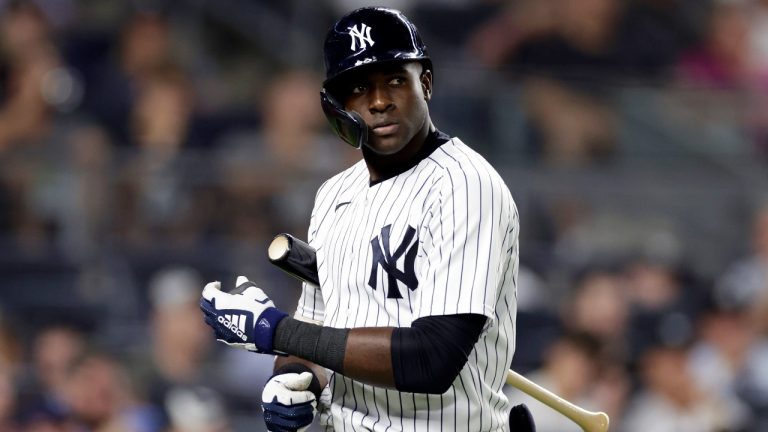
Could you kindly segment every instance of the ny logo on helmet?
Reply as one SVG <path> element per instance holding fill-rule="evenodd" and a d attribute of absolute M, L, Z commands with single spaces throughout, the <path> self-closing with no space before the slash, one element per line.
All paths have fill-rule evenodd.
<path fill-rule="evenodd" d="M 373 46 L 374 42 L 371 37 L 370 33 L 372 28 L 363 23 L 362 22 L 360 29 L 355 25 L 349 28 L 350 32 L 349 33 L 352 39 L 351 46 L 351 51 L 356 51 L 356 46 L 359 44 L 361 50 L 366 49 L 367 47 L 366 43 L 371 46 Z"/>

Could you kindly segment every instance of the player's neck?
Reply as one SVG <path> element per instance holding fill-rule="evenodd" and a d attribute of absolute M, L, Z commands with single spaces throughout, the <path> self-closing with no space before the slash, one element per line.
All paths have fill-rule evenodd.
<path fill-rule="evenodd" d="M 377 154 L 363 145 L 362 151 L 364 159 L 368 168 L 370 179 L 370 183 L 374 184 L 392 177 L 404 171 L 402 167 L 407 167 L 411 166 L 414 159 L 418 158 L 427 138 L 436 128 L 429 121 L 427 127 L 419 131 L 405 147 L 399 152 L 389 155 L 385 155 Z"/>

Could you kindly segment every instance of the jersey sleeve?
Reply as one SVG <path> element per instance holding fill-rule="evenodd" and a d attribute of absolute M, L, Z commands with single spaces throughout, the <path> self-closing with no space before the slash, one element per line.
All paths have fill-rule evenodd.
<path fill-rule="evenodd" d="M 325 316 L 325 307 L 320 287 L 306 282 L 304 282 L 294 315 L 294 318 L 304 321 L 316 323 L 322 323 Z M 318 198 L 321 194 L 327 183 L 319 188 L 315 201 L 315 205 L 310 218 L 310 223 L 308 231 L 308 242 L 311 246 L 316 247 L 315 242 L 318 226 L 317 228 Z"/>
<path fill-rule="evenodd" d="M 323 323 L 325 313 L 325 309 L 320 288 L 314 285 L 306 283 L 303 283 L 301 293 L 294 316 L 294 318 L 307 322 L 318 324 Z"/>
<path fill-rule="evenodd" d="M 433 186 L 433 199 L 428 206 L 420 234 L 423 250 L 422 268 L 419 277 L 419 287 L 422 291 L 417 316 L 460 314 L 466 313 L 481 314 L 489 318 L 489 325 L 495 318 L 496 304 L 504 289 L 509 289 L 510 281 L 504 280 L 510 271 L 514 271 L 517 236 L 517 218 L 513 200 L 507 188 L 499 178 L 479 171 L 446 170 L 443 176 Z"/>

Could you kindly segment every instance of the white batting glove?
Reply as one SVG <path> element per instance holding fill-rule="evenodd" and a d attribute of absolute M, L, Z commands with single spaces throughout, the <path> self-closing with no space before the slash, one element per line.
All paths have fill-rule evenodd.
<path fill-rule="evenodd" d="M 317 403 L 315 394 L 309 390 L 313 377 L 312 373 L 308 372 L 299 373 L 287 373 L 274 376 L 266 383 L 262 393 L 262 407 L 264 411 L 264 418 L 268 431 L 304 431 L 312 422 L 316 413 Z"/>
<path fill-rule="evenodd" d="M 235 293 L 222 292 L 220 282 L 211 282 L 204 287 L 200 306 L 205 315 L 205 322 L 214 329 L 217 340 L 233 346 L 255 352 L 271 354 L 280 354 L 273 350 L 273 343 L 274 333 L 279 321 L 287 315 L 274 307 L 274 303 L 262 290 L 242 275 L 237 278 Z"/>

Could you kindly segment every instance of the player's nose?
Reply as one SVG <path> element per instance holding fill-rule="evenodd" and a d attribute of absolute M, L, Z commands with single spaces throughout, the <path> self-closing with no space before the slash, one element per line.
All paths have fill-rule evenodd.
<path fill-rule="evenodd" d="M 393 108 L 394 104 L 389 92 L 385 86 L 373 85 L 369 93 L 369 109 L 371 113 L 378 113 L 385 112 Z"/>

